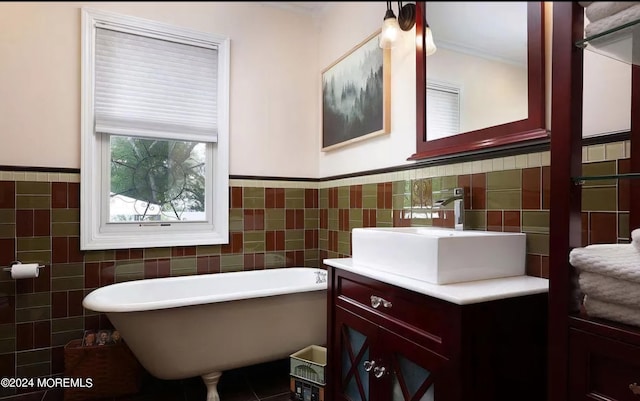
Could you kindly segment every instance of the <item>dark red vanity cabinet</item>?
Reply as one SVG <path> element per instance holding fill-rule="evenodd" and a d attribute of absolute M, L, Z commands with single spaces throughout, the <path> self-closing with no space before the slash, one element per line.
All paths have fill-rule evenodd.
<path fill-rule="evenodd" d="M 328 327 L 328 377 L 327 390 L 328 400 L 341 401 L 400 401 L 419 400 L 454 401 L 470 400 L 479 401 L 543 401 L 546 396 L 546 375 L 547 293 L 537 294 L 464 305 L 459 305 L 392 285 L 339 268 L 329 266 Z"/>

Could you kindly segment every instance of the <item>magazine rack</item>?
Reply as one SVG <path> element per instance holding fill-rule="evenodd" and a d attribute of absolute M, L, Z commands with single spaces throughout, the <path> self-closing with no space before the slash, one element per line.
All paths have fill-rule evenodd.
<path fill-rule="evenodd" d="M 91 379 L 92 387 L 84 387 L 64 388 L 64 400 L 69 401 L 105 398 L 138 393 L 140 389 L 143 370 L 138 361 L 125 343 L 121 341 L 115 344 L 105 345 L 83 346 L 81 339 L 70 341 L 64 348 L 65 377 Z"/>

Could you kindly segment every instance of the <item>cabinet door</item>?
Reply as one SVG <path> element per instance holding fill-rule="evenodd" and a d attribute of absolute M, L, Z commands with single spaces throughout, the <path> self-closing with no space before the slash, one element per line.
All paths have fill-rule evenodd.
<path fill-rule="evenodd" d="M 376 353 L 375 347 L 378 333 L 378 326 L 340 307 L 335 307 L 335 330 L 333 330 L 333 342 L 335 349 L 332 354 L 335 364 L 332 377 L 334 400 L 361 401 L 374 401 L 371 396 L 377 394 L 376 383 L 372 382 L 370 374 L 375 366 L 379 364 L 380 358 Z"/>
<path fill-rule="evenodd" d="M 383 366 L 374 371 L 374 377 L 381 376 L 371 380 L 380 380 L 384 382 L 383 393 L 381 399 L 395 401 L 441 401 L 452 400 L 455 389 L 450 386 L 446 374 L 447 359 L 435 353 L 424 347 L 383 328 L 380 328 L 378 339 L 383 355 Z M 384 369 L 382 375 L 380 369 Z"/>
<path fill-rule="evenodd" d="M 572 372 L 570 376 L 570 393 L 571 401 L 635 401 L 640 400 L 640 347 L 584 332 L 573 328 L 570 332 L 570 364 Z"/>

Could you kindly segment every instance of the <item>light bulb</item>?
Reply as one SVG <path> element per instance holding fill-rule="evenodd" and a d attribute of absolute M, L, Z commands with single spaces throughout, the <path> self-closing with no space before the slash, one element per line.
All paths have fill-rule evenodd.
<path fill-rule="evenodd" d="M 379 46 L 384 49 L 390 49 L 394 47 L 396 43 L 399 34 L 400 28 L 397 20 L 394 15 L 393 17 L 388 17 L 384 19 L 382 30 L 380 36 L 379 42 Z"/>
<path fill-rule="evenodd" d="M 433 36 L 431 30 L 428 25 L 427 27 L 426 25 L 424 34 L 425 36 L 425 52 L 426 56 L 429 56 L 435 53 L 437 49 L 433 39 Z"/>

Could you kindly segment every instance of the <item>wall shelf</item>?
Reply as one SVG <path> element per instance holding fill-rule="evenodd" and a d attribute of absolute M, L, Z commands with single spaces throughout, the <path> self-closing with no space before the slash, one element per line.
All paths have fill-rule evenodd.
<path fill-rule="evenodd" d="M 584 176 L 572 177 L 572 181 L 577 184 L 581 184 L 587 181 L 601 181 L 608 180 L 631 179 L 635 179 L 640 178 L 640 173 L 625 173 L 623 174 L 604 175 L 592 176 Z"/>
<path fill-rule="evenodd" d="M 582 48 L 623 62 L 629 64 L 640 65 L 640 34 L 640 19 L 616 27 L 577 41 L 575 44 L 578 48 Z M 634 52 L 634 46 L 638 48 Z"/>

